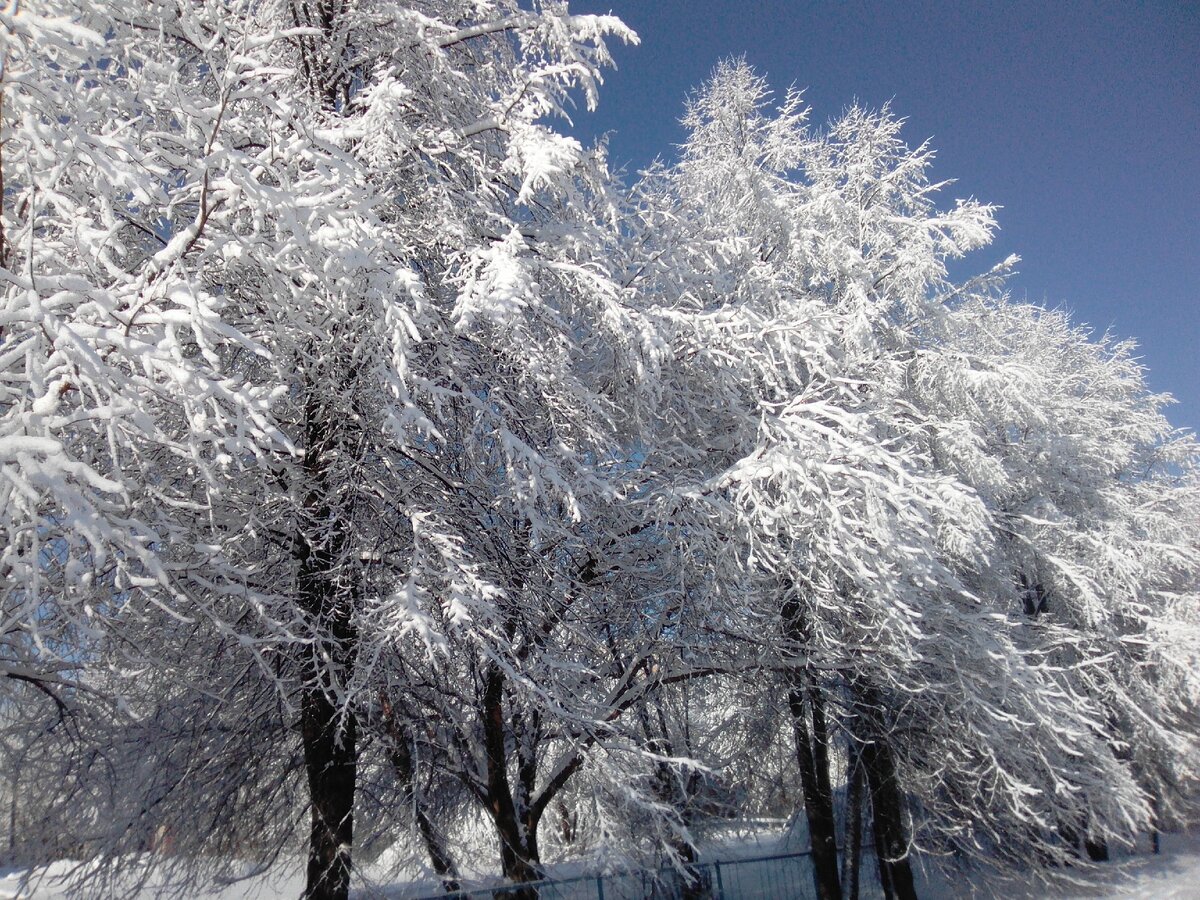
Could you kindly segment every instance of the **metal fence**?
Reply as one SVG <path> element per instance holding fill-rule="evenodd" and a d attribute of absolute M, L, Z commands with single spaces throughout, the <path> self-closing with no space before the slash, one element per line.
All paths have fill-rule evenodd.
<path fill-rule="evenodd" d="M 815 899 L 810 853 L 802 852 L 697 863 L 690 866 L 686 874 L 672 868 L 575 877 L 466 890 L 429 896 L 421 900 L 569 900 L 806 900 Z M 876 897 L 875 884 L 863 884 L 862 897 Z M 864 875 L 870 870 L 864 859 Z"/>

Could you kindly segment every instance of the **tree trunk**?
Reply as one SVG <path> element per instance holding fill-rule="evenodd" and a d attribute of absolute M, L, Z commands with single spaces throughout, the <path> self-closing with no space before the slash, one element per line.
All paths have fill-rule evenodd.
<path fill-rule="evenodd" d="M 517 817 L 522 824 L 524 843 L 523 857 L 540 873 L 540 851 L 538 843 L 538 831 L 541 815 L 534 810 L 533 799 L 537 779 L 538 747 L 541 736 L 540 714 L 535 710 L 523 716 L 511 715 L 517 743 L 517 787 L 514 803 Z"/>
<path fill-rule="evenodd" d="M 861 753 L 872 805 L 875 839 L 881 883 L 887 896 L 905 900 L 917 900 L 909 853 L 909 842 L 903 807 L 903 795 L 899 787 L 894 760 L 889 746 L 880 738 L 863 743 Z"/>
<path fill-rule="evenodd" d="M 1153 854 L 1158 855 L 1160 851 L 1160 802 L 1157 794 L 1153 794 L 1151 800 L 1152 817 L 1151 824 L 1151 845 Z"/>
<path fill-rule="evenodd" d="M 441 879 L 444 890 L 449 893 L 454 893 L 460 890 L 457 870 L 450 854 L 433 825 L 419 806 L 414 806 L 414 819 L 419 833 L 429 855 L 432 867 Z"/>
<path fill-rule="evenodd" d="M 846 900 L 859 900 L 859 890 L 863 824 L 862 808 L 863 776 L 860 753 L 856 742 L 852 738 L 848 751 L 847 774 L 847 802 L 843 865 L 843 887 Z"/>
<path fill-rule="evenodd" d="M 803 688 L 804 674 L 797 673 L 789 698 L 806 815 L 809 829 L 813 878 L 818 900 L 842 900 L 836 841 L 836 830 L 828 765 L 827 737 L 824 719 L 824 710 L 817 693 Z M 811 709 L 812 728 L 808 727 Z"/>
<path fill-rule="evenodd" d="M 312 822 L 304 900 L 346 900 L 349 892 L 351 851 L 353 832 L 353 806 L 356 776 L 355 721 L 347 714 L 344 727 L 340 726 L 338 711 L 319 686 L 307 686 L 302 697 L 302 729 L 305 762 L 310 793 Z"/>
<path fill-rule="evenodd" d="M 507 758 L 505 750 L 505 727 L 503 703 L 504 675 L 498 667 L 489 663 L 484 676 L 483 707 L 484 742 L 487 766 L 487 792 L 488 810 L 499 836 L 502 871 L 505 878 L 517 883 L 536 881 L 540 876 L 536 842 L 527 840 L 518 815 L 507 773 Z M 529 900 L 536 897 L 536 889 L 507 894 L 512 900 Z"/>
<path fill-rule="evenodd" d="M 307 678 L 301 690 L 301 730 L 312 818 L 304 900 L 347 900 L 353 832 L 353 810 L 356 782 L 356 724 L 352 711 L 335 705 L 338 681 L 350 677 L 356 654 L 357 632 L 354 618 L 359 576 L 345 558 L 349 542 L 348 525 L 334 501 L 340 487 L 327 468 L 330 452 L 336 449 L 339 433 L 316 392 L 310 392 L 305 405 L 305 448 L 303 467 L 307 483 L 303 508 L 304 520 L 293 547 L 298 561 L 297 589 L 299 603 L 314 629 L 314 640 L 304 649 Z"/>
<path fill-rule="evenodd" d="M 819 686 L 808 671 L 798 667 L 791 673 L 788 697 L 811 845 L 811 857 L 814 886 L 818 900 L 842 900 L 836 839 L 836 830 L 829 764 L 829 744 L 823 699 Z M 785 638 L 799 650 L 808 643 L 807 628 L 799 602 L 793 591 L 787 591 L 781 609 Z"/>
<path fill-rule="evenodd" d="M 355 634 L 347 603 L 337 604 L 332 579 L 307 571 L 314 557 L 323 557 L 324 553 L 309 553 L 301 566 L 301 596 L 313 604 L 305 608 L 315 612 L 323 634 L 309 650 L 310 676 L 301 693 L 301 730 L 310 799 L 312 822 L 304 900 L 346 900 L 349 891 L 351 850 L 353 841 L 353 810 L 356 782 L 356 723 L 352 711 L 339 709 L 333 701 L 332 667 L 348 672 L 353 664 Z"/>
<path fill-rule="evenodd" d="M 389 758 L 400 786 L 402 805 L 411 811 L 414 825 L 426 849 L 432 867 L 442 881 L 443 887 L 449 894 L 460 890 L 459 877 L 452 857 L 433 824 L 424 811 L 417 788 L 417 776 L 408 734 L 395 718 L 390 701 L 385 691 L 380 690 L 380 699 L 383 715 L 383 725 L 389 739 Z"/>

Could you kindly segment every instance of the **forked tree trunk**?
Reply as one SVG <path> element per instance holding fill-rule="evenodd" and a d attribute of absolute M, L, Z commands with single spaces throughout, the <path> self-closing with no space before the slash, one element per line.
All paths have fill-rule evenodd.
<path fill-rule="evenodd" d="M 810 834 L 812 870 L 816 895 L 819 900 L 842 900 L 836 840 L 836 827 L 828 767 L 828 747 L 823 704 L 817 691 L 803 689 L 804 675 L 800 673 L 795 677 L 796 686 L 788 692 L 807 821 Z"/>
<path fill-rule="evenodd" d="M 890 747 L 881 739 L 874 739 L 864 743 L 861 750 L 864 770 L 872 803 L 873 823 L 880 879 L 886 895 L 901 900 L 917 900 L 910 858 L 908 831 L 904 816 L 903 799 Z"/>
<path fill-rule="evenodd" d="M 411 812 L 413 823 L 430 859 L 431 866 L 442 881 L 443 888 L 450 894 L 460 890 L 459 876 L 451 855 L 436 827 L 426 814 L 417 789 L 417 773 L 414 763 L 410 736 L 396 719 L 387 692 L 382 690 L 379 695 L 384 729 L 389 739 L 388 756 L 400 787 L 402 806 Z"/>
<path fill-rule="evenodd" d="M 836 838 L 836 830 L 829 764 L 829 742 L 823 695 L 811 672 L 798 667 L 791 673 L 788 697 L 811 846 L 811 857 L 814 886 L 818 900 L 841 900 L 842 896 Z M 789 590 L 781 607 L 785 637 L 794 647 L 803 648 L 808 642 L 808 631 L 798 599 Z"/>

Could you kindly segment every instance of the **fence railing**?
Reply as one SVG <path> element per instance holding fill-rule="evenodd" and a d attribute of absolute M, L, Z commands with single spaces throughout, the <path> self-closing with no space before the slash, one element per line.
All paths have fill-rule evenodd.
<path fill-rule="evenodd" d="M 800 852 L 694 863 L 684 873 L 674 868 L 667 868 L 572 877 L 465 890 L 426 896 L 420 900 L 809 900 L 815 897 L 810 852 Z M 868 876 L 861 897 L 876 897 L 874 880 Z M 867 874 L 870 867 L 863 865 L 863 873 Z"/>

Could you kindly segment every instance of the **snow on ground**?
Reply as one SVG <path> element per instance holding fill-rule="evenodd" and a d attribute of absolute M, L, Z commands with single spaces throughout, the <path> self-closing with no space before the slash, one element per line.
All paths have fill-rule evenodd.
<path fill-rule="evenodd" d="M 136 886 L 136 876 L 123 885 L 110 888 L 104 893 L 134 900 L 150 900 L 161 897 L 178 897 L 182 900 L 275 900 L 282 897 L 291 900 L 300 897 L 304 884 L 302 863 L 296 860 L 292 865 L 264 874 L 230 883 L 216 884 L 211 883 L 200 888 L 183 891 L 180 882 L 162 873 L 151 874 L 140 888 Z M 79 864 L 71 862 L 59 862 L 31 873 L 18 870 L 0 871 L 0 900 L 66 900 L 80 896 L 78 891 L 70 886 L 70 880 Z"/>
<path fill-rule="evenodd" d="M 999 900 L 1042 900 L 1047 897 L 1068 900 L 1192 900 L 1200 897 L 1200 833 L 1188 835 L 1163 835 L 1162 854 L 1155 856 L 1145 851 L 1116 860 L 1083 874 L 1065 872 L 1061 883 L 1049 886 L 1039 880 L 1003 879 L 980 880 L 968 879 L 946 879 L 934 873 L 926 873 L 917 888 L 921 900 L 963 900 L 967 898 L 995 898 Z"/>
<path fill-rule="evenodd" d="M 1133 855 L 1072 878 L 1073 882 L 1049 887 L 1040 881 L 1018 879 L 946 878 L 928 871 L 919 878 L 918 893 L 922 900 L 962 900 L 966 898 L 1002 898 L 1006 900 L 1041 900 L 1048 897 L 1063 900 L 1187 900 L 1200 897 L 1200 834 L 1164 836 L 1162 855 Z M 303 886 L 302 865 L 298 859 L 268 872 L 240 880 L 182 891 L 180 882 L 161 873 L 152 874 L 138 891 L 130 884 L 119 896 L 139 900 L 173 896 L 197 900 L 293 900 L 300 895 Z M 66 900 L 76 895 L 65 882 L 77 869 L 78 863 L 60 862 L 31 873 L 23 870 L 0 871 L 0 900 Z M 369 883 L 360 883 L 353 892 L 357 900 L 419 896 L 437 891 L 436 882 L 420 883 L 385 880 L 379 873 L 366 872 Z M 722 861 L 788 849 L 758 835 L 737 843 L 729 839 L 714 847 Z M 577 863 L 557 874 L 560 878 L 580 874 Z"/>

